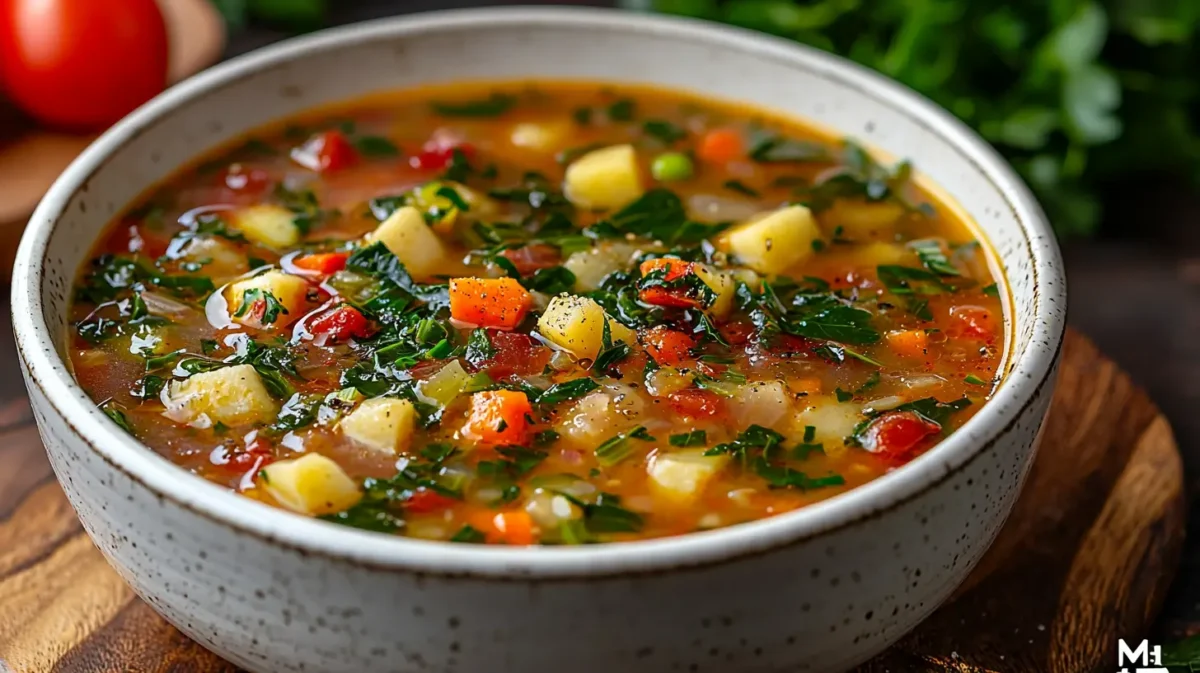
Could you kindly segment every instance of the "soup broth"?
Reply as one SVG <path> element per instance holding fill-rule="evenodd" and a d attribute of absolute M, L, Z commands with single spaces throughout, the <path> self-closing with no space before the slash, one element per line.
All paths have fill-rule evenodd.
<path fill-rule="evenodd" d="M 339 524 L 418 538 L 509 545 L 590 543 L 658 537 L 726 526 L 787 512 L 845 492 L 919 457 L 976 412 L 997 384 L 1006 343 L 1000 294 L 985 251 L 956 211 L 913 183 L 908 164 L 885 165 L 850 140 L 828 138 L 798 122 L 677 92 L 586 83 L 466 84 L 389 94 L 309 113 L 259 131 L 168 179 L 112 224 L 77 278 L 70 352 L 76 379 L 118 425 L 180 466 L 250 498 Z"/>

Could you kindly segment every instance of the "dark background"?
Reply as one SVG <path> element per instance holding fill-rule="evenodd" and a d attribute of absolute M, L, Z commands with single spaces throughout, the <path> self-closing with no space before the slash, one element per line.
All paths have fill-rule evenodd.
<path fill-rule="evenodd" d="M 1190 496 L 1200 492 L 1200 446 L 1193 438 L 1200 434 L 1200 226 L 1200 196 L 1194 188 L 1148 181 L 1127 185 L 1125 197 L 1109 215 L 1096 238 L 1064 241 L 1063 248 L 1070 290 L 1069 323 L 1093 339 L 1103 352 L 1118 362 L 1155 399 L 1171 421 L 1184 458 Z M 1191 539 L 1165 610 L 1156 629 L 1158 639 L 1171 640 L 1200 632 L 1200 534 L 1200 514 L 1193 496 L 1189 531 Z M 397 14 L 438 9 L 514 4 L 483 0 L 444 2 L 425 0 L 335 0 L 329 3 L 329 25 L 337 25 Z M 289 36 L 287 32 L 253 23 L 230 36 L 225 56 L 231 57 Z M 615 3 L 593 0 L 564 3 L 526 2 L 520 4 L 564 4 L 609 6 Z"/>

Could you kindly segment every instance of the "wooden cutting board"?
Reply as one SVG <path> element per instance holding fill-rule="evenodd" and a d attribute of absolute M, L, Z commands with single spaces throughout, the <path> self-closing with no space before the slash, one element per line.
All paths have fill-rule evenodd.
<path fill-rule="evenodd" d="M 1138 640 L 1156 615 L 1175 570 L 1183 539 L 1185 512 L 1182 466 L 1169 425 L 1151 400 L 1083 336 L 1069 331 L 1060 380 L 1040 453 L 1022 497 L 1000 537 L 957 596 L 894 648 L 861 668 L 866 672 L 938 671 L 961 673 L 1069 673 L 1114 668 L 1117 637 Z M 82 531 L 49 469 L 20 384 L 11 342 L 0 347 L 0 455 L 0 563 L 0 671 L 82 673 L 101 671 L 218 673 L 238 670 L 177 632 L 134 595 L 105 562 Z"/>
<path fill-rule="evenodd" d="M 0 272 L 7 274 L 11 268 L 15 250 L 26 222 L 43 195 L 57 177 L 81 151 L 99 135 L 64 133 L 41 128 L 7 104 L 0 92 Z M 174 83 L 200 71 L 219 60 L 225 43 L 225 28 L 223 20 L 210 0 L 158 0 L 167 24 L 170 48 L 168 79 Z"/>

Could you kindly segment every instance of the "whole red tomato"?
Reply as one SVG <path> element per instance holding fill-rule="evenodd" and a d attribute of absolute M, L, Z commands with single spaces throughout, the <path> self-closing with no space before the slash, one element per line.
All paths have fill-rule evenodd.
<path fill-rule="evenodd" d="M 37 120 L 47 125 L 80 130 L 92 130 L 106 127 L 164 89 L 167 81 L 168 45 L 165 22 L 155 0 L 0 0 L 0 78 L 8 98 Z"/>

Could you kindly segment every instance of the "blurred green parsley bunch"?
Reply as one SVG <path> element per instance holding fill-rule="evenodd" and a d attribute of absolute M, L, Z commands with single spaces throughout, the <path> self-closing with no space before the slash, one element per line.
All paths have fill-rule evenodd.
<path fill-rule="evenodd" d="M 320 28 L 326 19 L 327 0 L 211 0 L 231 28 L 236 29 L 244 28 L 250 21 L 259 21 L 299 32 Z"/>
<path fill-rule="evenodd" d="M 838 53 L 905 83 L 964 119 L 1006 155 L 1036 192 L 1061 236 L 1092 234 L 1102 217 L 1105 197 L 1129 194 L 1118 188 L 1132 179 L 1180 178 L 1195 181 L 1200 175 L 1200 52 L 1192 43 L 1200 25 L 1200 0 L 622 0 L 623 6 L 709 19 L 764 31 Z"/>

